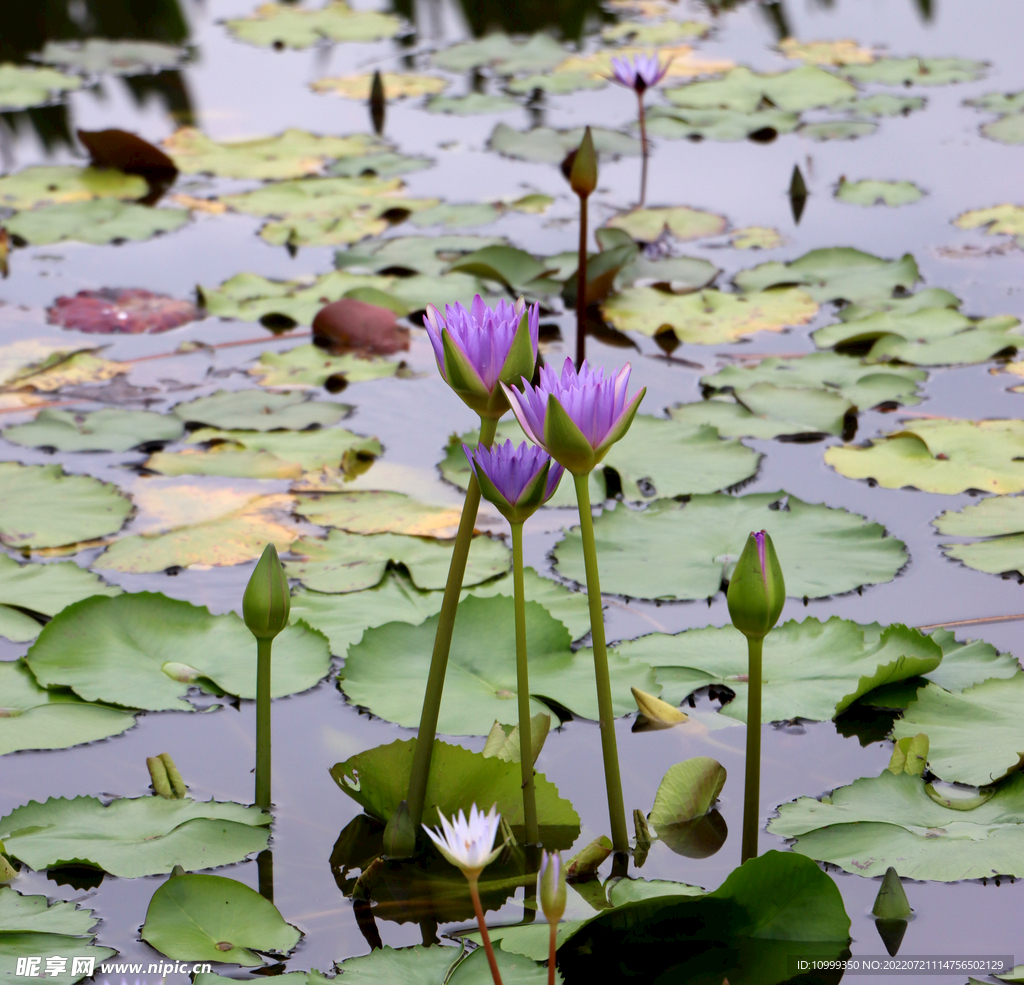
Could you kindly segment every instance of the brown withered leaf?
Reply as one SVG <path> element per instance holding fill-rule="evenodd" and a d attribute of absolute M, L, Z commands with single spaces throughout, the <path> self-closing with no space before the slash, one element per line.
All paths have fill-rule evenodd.
<path fill-rule="evenodd" d="M 321 308 L 312 323 L 314 341 L 335 354 L 351 352 L 367 356 L 388 355 L 409 349 L 409 330 L 398 325 L 393 310 L 348 297 L 344 297 Z"/>

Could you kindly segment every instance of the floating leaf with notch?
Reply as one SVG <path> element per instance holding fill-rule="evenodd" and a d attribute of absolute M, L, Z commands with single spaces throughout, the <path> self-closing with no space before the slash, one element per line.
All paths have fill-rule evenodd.
<path fill-rule="evenodd" d="M 24 210 L 44 205 L 90 201 L 96 199 L 112 199 L 135 200 L 147 195 L 146 181 L 137 175 L 131 175 L 109 168 L 46 165 L 27 168 L 0 178 L 0 205 L 17 210 Z"/>
<path fill-rule="evenodd" d="M 839 201 L 860 206 L 871 206 L 880 204 L 892 207 L 913 203 L 920 200 L 924 193 L 911 181 L 883 181 L 866 179 L 857 181 L 840 181 L 835 196 Z"/>
<path fill-rule="evenodd" d="M 47 447 L 66 452 L 95 451 L 125 452 L 142 444 L 176 440 L 183 432 L 180 421 L 170 416 L 149 411 L 110 409 L 79 413 L 48 408 L 41 411 L 32 422 L 7 428 L 3 432 L 4 439 L 15 444 L 31 447 Z"/>
<path fill-rule="evenodd" d="M 330 0 L 322 8 L 309 10 L 282 3 L 263 3 L 251 16 L 224 21 L 231 33 L 241 40 L 260 47 L 288 47 L 294 49 L 305 49 L 325 42 L 369 42 L 391 38 L 400 31 L 401 21 L 395 16 L 374 11 L 355 11 L 343 0 Z"/>
<path fill-rule="evenodd" d="M 33 66 L 18 65 L 8 62 L 0 65 L 0 111 L 15 111 L 46 104 L 54 101 L 65 93 L 80 88 L 83 81 L 76 76 L 65 74 L 52 69 Z"/>

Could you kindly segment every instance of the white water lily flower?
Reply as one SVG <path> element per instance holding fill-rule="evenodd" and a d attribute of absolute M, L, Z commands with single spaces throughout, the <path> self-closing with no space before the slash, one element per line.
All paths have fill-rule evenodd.
<path fill-rule="evenodd" d="M 443 835 L 423 825 L 424 830 L 447 860 L 460 869 L 467 878 L 474 879 L 497 857 L 504 845 L 492 848 L 501 821 L 495 804 L 487 815 L 474 804 L 471 808 L 468 822 L 462 810 L 450 822 L 441 814 L 440 821 Z"/>

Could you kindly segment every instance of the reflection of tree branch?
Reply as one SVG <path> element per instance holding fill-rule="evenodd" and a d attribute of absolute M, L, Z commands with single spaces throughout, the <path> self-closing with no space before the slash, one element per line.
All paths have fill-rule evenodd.
<path fill-rule="evenodd" d="M 783 5 L 782 0 L 772 0 L 772 2 L 762 4 L 761 7 L 773 28 L 779 41 L 792 36 L 788 23 Z"/>
<path fill-rule="evenodd" d="M 151 75 L 132 76 L 123 79 L 137 106 L 143 106 L 150 96 L 156 96 L 163 104 L 165 109 L 177 126 L 195 126 L 195 117 L 192 102 L 183 73 L 177 70 L 168 70 Z"/>
<path fill-rule="evenodd" d="M 510 34 L 531 34 L 547 28 L 557 28 L 564 39 L 580 40 L 586 21 L 593 19 L 605 22 L 614 22 L 615 17 L 604 11 L 599 0 L 517 0 L 513 3 L 508 0 L 459 0 L 459 4 L 474 36 L 479 37 L 491 31 L 500 30 Z M 415 7 L 412 0 L 392 0 L 391 10 L 415 23 Z"/>

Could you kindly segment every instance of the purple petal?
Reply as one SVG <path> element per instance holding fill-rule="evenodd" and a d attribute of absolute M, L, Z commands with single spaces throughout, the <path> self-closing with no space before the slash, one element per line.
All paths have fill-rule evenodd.
<path fill-rule="evenodd" d="M 765 541 L 766 535 L 766 531 L 762 530 L 752 534 L 756 542 L 763 580 L 767 583 L 766 558 L 766 545 Z"/>
<path fill-rule="evenodd" d="M 550 460 L 550 456 L 542 448 L 524 442 L 515 447 L 510 440 L 501 445 L 489 447 L 478 446 L 472 454 L 475 466 L 480 469 L 508 502 L 515 505 L 529 484 L 534 481 L 541 471 Z"/>

